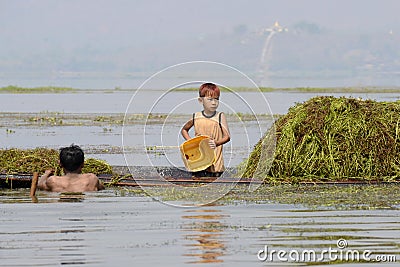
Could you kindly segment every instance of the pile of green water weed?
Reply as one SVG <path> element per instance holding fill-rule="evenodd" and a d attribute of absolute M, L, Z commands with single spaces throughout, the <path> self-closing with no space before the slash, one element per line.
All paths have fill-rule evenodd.
<path fill-rule="evenodd" d="M 59 165 L 59 150 L 45 148 L 25 149 L 20 149 L 12 148 L 8 149 L 0 150 L 0 172 L 8 174 L 32 174 L 33 172 L 44 173 L 45 170 L 50 169 L 55 170 L 55 175 L 62 175 L 62 170 Z M 81 172 L 85 173 L 106 174 L 113 174 L 112 167 L 106 162 L 101 160 L 90 158 L 86 158 L 84 166 Z"/>
<path fill-rule="evenodd" d="M 257 177 L 271 183 L 313 181 L 359 180 L 366 181 L 394 181 L 400 177 L 400 102 L 380 102 L 343 97 L 337 98 L 331 96 L 327 97 L 316 97 L 290 108 L 288 114 L 279 118 L 274 125 L 256 145 L 247 162 L 241 177 Z M 274 150 L 273 157 L 262 157 L 263 153 L 268 155 Z"/>
<path fill-rule="evenodd" d="M 98 174 L 113 174 L 113 170 L 111 165 L 109 165 L 106 161 L 92 158 L 89 158 L 85 159 L 84 167 L 82 169 L 82 173 L 93 173 L 97 175 Z"/>

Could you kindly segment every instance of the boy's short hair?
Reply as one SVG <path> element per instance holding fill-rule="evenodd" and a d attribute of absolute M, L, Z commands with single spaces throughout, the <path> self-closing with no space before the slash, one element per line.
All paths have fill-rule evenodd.
<path fill-rule="evenodd" d="M 201 85 L 199 89 L 199 96 L 202 97 L 210 97 L 219 98 L 220 94 L 220 90 L 218 86 L 212 83 L 205 83 Z"/>
<path fill-rule="evenodd" d="M 60 162 L 61 166 L 66 170 L 70 172 L 76 171 L 84 162 L 84 153 L 82 149 L 77 145 L 72 144 L 71 146 L 62 148 L 60 150 L 60 156 L 59 154 Z"/>

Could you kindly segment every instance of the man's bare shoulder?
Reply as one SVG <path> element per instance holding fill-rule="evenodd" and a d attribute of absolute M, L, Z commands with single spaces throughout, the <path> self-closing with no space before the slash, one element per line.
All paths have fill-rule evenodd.
<path fill-rule="evenodd" d="M 85 174 L 80 174 L 80 177 L 83 178 L 93 180 L 98 180 L 98 178 L 96 174 L 92 173 L 83 173 Z"/>
<path fill-rule="evenodd" d="M 103 190 L 104 188 L 103 184 L 101 183 L 96 175 L 92 173 L 88 173 L 84 174 L 80 174 L 84 176 L 84 180 L 85 178 L 88 182 L 88 185 L 91 191 Z"/>
<path fill-rule="evenodd" d="M 65 178 L 62 176 L 58 176 L 52 175 L 47 178 L 46 183 L 48 186 L 56 184 L 64 181 Z"/>
<path fill-rule="evenodd" d="M 47 190 L 55 192 L 61 192 L 65 188 L 68 183 L 68 179 L 67 179 L 63 176 L 51 176 L 47 178 L 46 183 Z"/>

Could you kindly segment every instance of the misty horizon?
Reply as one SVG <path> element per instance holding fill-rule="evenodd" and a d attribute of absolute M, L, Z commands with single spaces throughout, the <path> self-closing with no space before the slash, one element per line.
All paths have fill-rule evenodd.
<path fill-rule="evenodd" d="M 399 87 L 400 47 L 400 25 L 396 22 L 399 3 L 393 0 L 379 1 L 318 1 L 314 0 L 294 1 L 237 1 L 233 2 L 225 1 L 194 3 L 186 1 L 49 1 L 14 1 L 0 0 L 1 17 L 0 40 L 2 47 L 0 54 L 0 75 L 4 78 L 1 86 L 8 86 L 3 82 L 18 82 L 18 78 L 36 73 L 61 73 L 122 73 L 155 72 L 171 65 L 197 60 L 215 61 L 227 64 L 255 76 L 263 68 L 268 76 L 340 75 L 348 76 L 369 75 L 390 75 L 388 83 Z M 262 31 L 277 22 L 288 30 L 284 32 L 277 32 L 271 39 L 264 66 L 260 66 L 262 50 L 269 33 Z"/>

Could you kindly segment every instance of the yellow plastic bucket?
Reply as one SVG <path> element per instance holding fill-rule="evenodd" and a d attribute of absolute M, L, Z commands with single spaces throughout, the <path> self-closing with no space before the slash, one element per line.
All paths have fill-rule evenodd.
<path fill-rule="evenodd" d="M 215 163 L 216 158 L 214 149 L 209 146 L 209 142 L 210 138 L 207 136 L 202 135 L 195 137 L 186 141 L 180 146 L 181 156 L 187 170 L 193 172 L 204 170 L 210 166 Z"/>

